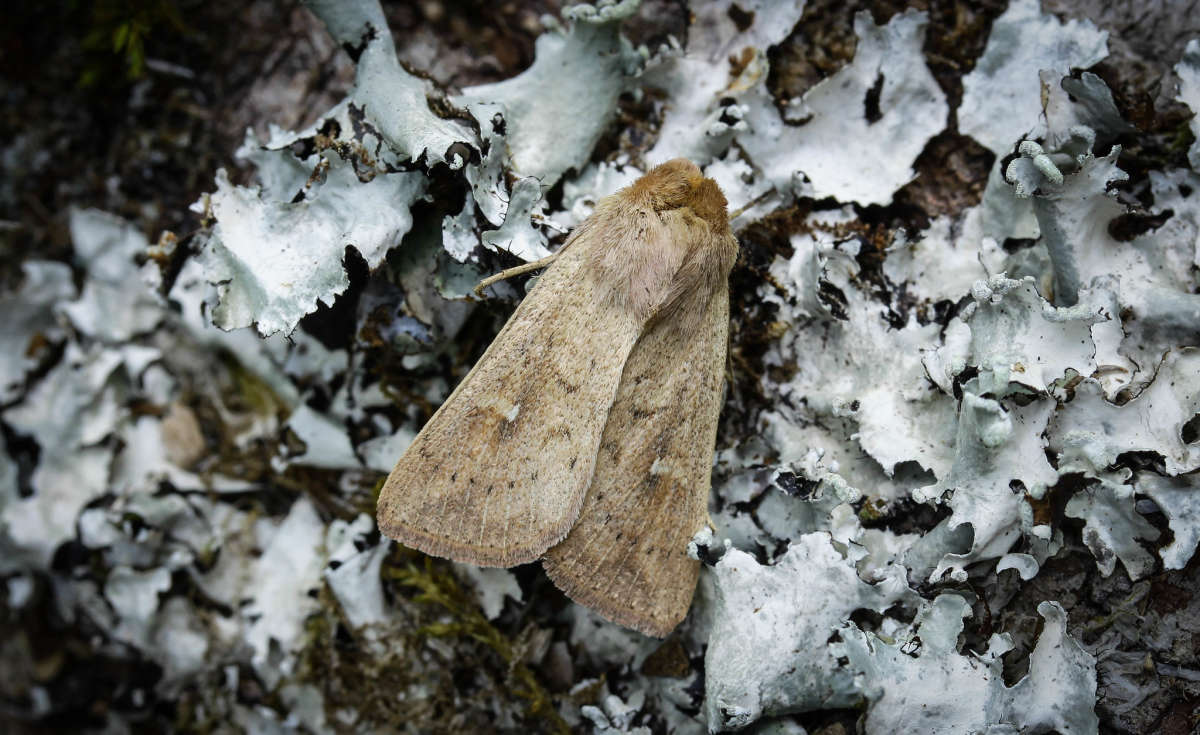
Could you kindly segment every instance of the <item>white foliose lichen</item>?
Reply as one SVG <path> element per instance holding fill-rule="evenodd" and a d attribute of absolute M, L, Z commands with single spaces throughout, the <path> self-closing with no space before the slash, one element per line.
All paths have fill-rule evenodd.
<path fill-rule="evenodd" d="M 1003 14 L 993 22 L 986 48 L 973 70 L 963 78 L 963 98 L 957 114 L 960 132 L 974 138 L 999 157 L 1005 155 L 1017 140 L 1036 129 L 1041 119 L 1039 72 L 1044 69 L 1054 70 L 1063 76 L 1073 68 L 1088 68 L 1107 56 L 1107 32 L 1097 29 L 1091 21 L 1071 19 L 1064 23 L 1053 15 L 1042 13 L 1040 0 L 1013 0 Z"/>
<path fill-rule="evenodd" d="M 1194 115 L 1190 123 L 1190 128 L 1195 139 L 1188 152 L 1189 162 L 1194 170 L 1200 171 L 1200 39 L 1194 39 L 1188 42 L 1182 58 L 1175 68 L 1175 72 L 1181 81 L 1176 99 L 1189 107 Z"/>
<path fill-rule="evenodd" d="M 969 292 L 976 281 L 987 279 L 990 274 L 988 260 L 994 259 L 1000 249 L 993 239 L 979 244 L 968 242 L 961 235 L 957 224 L 950 216 L 941 216 L 910 240 L 906 238 L 900 239 L 889 248 L 883 269 L 889 280 L 908 294 L 931 305 L 946 301 L 956 301 Z"/>
<path fill-rule="evenodd" d="M 223 171 L 217 173 L 217 191 L 196 204 L 217 220 L 200 261 L 207 279 L 221 288 L 213 322 L 225 330 L 254 324 L 263 335 L 290 330 L 320 303 L 330 304 L 349 285 L 342 261 L 347 246 L 356 249 L 373 269 L 412 226 L 409 207 L 424 195 L 426 176 L 409 169 L 416 165 L 462 168 L 479 143 L 475 134 L 459 122 L 440 118 L 431 110 L 427 98 L 433 86 L 403 70 L 379 3 L 369 0 L 340 3 L 313 0 L 307 5 L 324 21 L 333 38 L 356 57 L 357 75 L 353 92 L 306 130 L 293 132 L 273 128 L 269 141 L 260 144 L 250 133 L 238 156 L 257 165 L 259 187 L 234 186 Z M 303 146 L 309 151 L 298 158 L 291 150 Z"/>
<path fill-rule="evenodd" d="M 1150 497 L 1167 518 L 1174 537 L 1172 542 L 1159 550 L 1165 569 L 1183 569 L 1193 556 L 1200 541 L 1200 475 L 1192 474 L 1175 477 L 1164 477 L 1150 473 L 1140 473 L 1135 482 L 1136 492 Z"/>
<path fill-rule="evenodd" d="M 1200 179 L 1189 169 L 1150 170 L 1135 213 L 1113 188 L 1125 179 L 1114 138 L 1136 135 L 1098 75 L 1072 72 L 1106 57 L 1106 34 L 1087 21 L 1057 20 L 1032 0 L 1015 0 L 993 24 L 985 53 L 965 79 L 958 127 L 997 156 L 981 203 L 932 217 L 928 228 L 883 232 L 878 213 L 913 176 L 916 158 L 947 124 L 946 98 L 928 70 L 924 13 L 900 12 L 882 26 L 859 14 L 855 58 L 796 100 L 775 100 L 768 89 L 768 51 L 798 29 L 804 2 L 719 1 L 690 7 L 685 46 L 669 42 L 652 56 L 632 49 L 619 28 L 640 10 L 631 0 L 568 9 L 569 30 L 548 22 L 530 70 L 434 104 L 444 91 L 403 69 L 377 2 L 308 3 L 358 64 L 354 92 L 307 129 L 248 139 L 238 155 L 255 165 L 256 187 L 234 187 L 224 175 L 198 209 L 215 218 L 210 238 L 183 262 L 164 300 L 156 266 L 135 263 L 152 248 L 133 226 L 92 210 L 71 215 L 74 266 L 28 261 L 20 290 L 0 297 L 9 320 L 0 327 L 0 416 L 14 442 L 0 449 L 0 545 L 10 605 L 32 605 L 42 576 L 56 589 L 56 610 L 162 668 L 156 690 L 172 695 L 223 668 L 230 720 L 251 731 L 332 730 L 322 688 L 300 678 L 309 620 L 331 596 L 345 629 L 370 655 L 420 658 L 387 632 L 403 618 L 380 576 L 391 547 L 358 506 L 452 387 L 440 367 L 472 310 L 466 296 L 496 252 L 539 259 L 603 197 L 670 156 L 692 157 L 727 193 L 745 254 L 735 279 L 766 273 L 756 292 L 771 336 L 757 388 L 767 405 L 747 438 L 717 453 L 712 535 L 694 540 L 692 554 L 707 563 L 690 617 L 666 644 L 624 630 L 573 604 L 561 608 L 558 628 L 534 620 L 526 573 L 461 568 L 488 620 L 535 622 L 519 640 L 539 676 L 557 662 L 576 693 L 593 686 L 591 706 L 554 698 L 570 726 L 614 732 L 755 728 L 793 733 L 799 725 L 760 718 L 831 707 L 860 709 L 863 732 L 1096 732 L 1097 670 L 1107 710 L 1147 700 L 1145 655 L 1109 647 L 1110 629 L 1083 653 L 1057 603 L 1041 601 L 1042 633 L 999 633 L 972 653 L 964 621 L 973 602 L 1013 625 L 1012 596 L 1037 594 L 1050 557 L 1090 550 L 1103 578 L 1135 584 L 1104 624 L 1131 638 L 1147 625 L 1158 677 L 1190 677 L 1175 655 L 1193 634 L 1184 620 L 1143 608 L 1149 575 L 1187 567 L 1200 540 L 1197 353 Z M 332 350 L 298 324 L 321 304 L 345 305 L 347 245 L 370 269 L 346 346 Z M 286 483 L 292 469 L 329 476 L 330 507 L 355 509 L 342 519 L 268 481 L 229 476 L 225 442 L 242 452 L 269 445 L 261 472 Z M 658 94 L 659 130 L 603 159 L 594 155 L 626 92 Z M 411 385 L 384 384 L 358 347 L 369 338 L 392 348 Z M 1177 65 L 1179 100 L 1196 110 L 1196 41 Z M 271 689 L 270 707 L 233 701 L 246 674 Z M 763 246 L 775 211 L 798 216 L 788 242 Z M 647 673 L 652 656 L 677 644 L 684 674 Z M 1030 650 L 1028 674 L 1006 686 L 1000 656 Z M 611 674 L 607 680 L 570 681 L 574 657 Z M 1150 223 L 1130 236 L 1120 229 L 1132 216 Z M 426 198 L 449 181 L 453 202 Z M 454 644 L 436 640 L 428 651 L 450 657 Z M 1164 520 L 1174 540 L 1157 549 Z M 733 371 L 746 370 L 735 343 Z M 358 724 L 351 706 L 335 716 Z"/>
<path fill-rule="evenodd" d="M 948 110 L 944 94 L 926 66 L 922 50 L 927 14 L 910 10 L 897 15 L 884 26 L 875 26 L 869 13 L 861 12 L 854 18 L 858 45 L 851 63 L 806 92 L 792 116 L 800 124 L 786 122 L 762 84 L 747 95 L 745 121 L 750 131 L 737 135 L 739 145 L 778 191 L 819 199 L 826 197 L 863 204 L 890 204 L 894 192 L 916 176 L 911 166 L 929 140 L 944 129 Z M 837 142 L 848 137 L 860 143 L 852 149 Z"/>
<path fill-rule="evenodd" d="M 985 234 L 998 240 L 1035 237 L 1038 231 L 1029 203 L 1015 198 L 1003 178 L 1001 159 L 1024 137 L 1039 138 L 1043 129 L 1042 86 L 1041 71 L 1046 70 L 1060 78 L 1074 68 L 1088 68 L 1107 56 L 1107 32 L 1099 30 L 1088 20 L 1069 19 L 1065 22 L 1041 11 L 1040 0 L 1016 0 L 993 23 L 985 50 L 972 71 L 963 78 L 963 99 L 957 111 L 959 132 L 973 137 L 998 157 L 990 173 L 983 201 L 979 206 L 980 225 Z"/>
<path fill-rule="evenodd" d="M 357 65 L 355 86 L 349 97 L 325 114 L 308 130 L 298 133 L 277 132 L 268 146 L 278 151 L 300 140 L 312 138 L 317 131 L 333 129 L 332 138 L 337 142 L 363 145 L 383 166 L 396 167 L 419 161 L 429 164 L 444 163 L 455 169 L 466 164 L 467 146 L 477 146 L 474 134 L 462 123 L 438 117 L 430 108 L 427 96 L 434 90 L 431 84 L 405 71 L 397 58 L 395 45 L 381 6 L 376 0 L 306 0 L 306 5 L 323 21 L 334 40 L 351 54 Z"/>
<path fill-rule="evenodd" d="M 2 512 L 5 535 L 15 547 L 14 553 L 5 555 L 10 563 L 22 558 L 38 567 L 48 567 L 55 551 L 60 544 L 74 536 L 75 519 L 83 507 L 106 491 L 113 450 L 103 440 L 114 432 L 120 419 L 118 404 L 119 383 L 109 381 L 121 364 L 120 354 L 97 347 L 87 351 L 73 344 L 68 347 L 61 362 L 27 393 L 22 402 L 4 411 L 3 420 L 18 433 L 32 438 L 43 451 L 29 481 L 32 494 L 9 502 Z"/>
<path fill-rule="evenodd" d="M 909 558 L 915 574 L 929 571 L 916 561 L 930 545 L 936 548 L 945 543 L 936 532 L 940 530 L 953 534 L 966 525 L 970 525 L 969 546 L 957 549 L 957 539 L 950 541 L 943 550 L 944 556 L 929 573 L 931 579 L 936 581 L 949 571 L 951 578 L 966 579 L 966 565 L 982 560 L 999 558 L 1008 551 L 1024 531 L 1031 532 L 1022 523 L 1028 512 L 1022 488 L 1038 497 L 1057 478 L 1055 470 L 1040 456 L 1044 443 L 1041 438 L 1052 404 L 1044 402 L 1006 409 L 1000 402 L 964 390 L 957 423 L 958 431 L 954 463 L 946 479 L 932 486 L 920 488 L 913 493 L 915 499 L 927 501 L 937 500 L 948 494 L 947 504 L 953 513 L 928 535 Z"/>
<path fill-rule="evenodd" d="M 208 207 L 217 222 L 199 261 L 209 281 L 219 284 L 220 301 L 212 321 L 224 330 L 254 325 L 262 335 L 292 331 L 299 320 L 323 303 L 328 305 L 350 285 L 342 262 L 347 246 L 356 249 L 372 269 L 379 265 L 390 248 L 397 246 L 413 224 L 408 207 L 424 194 L 426 178 L 417 172 L 378 173 L 364 183 L 352 162 L 335 153 L 311 156 L 302 163 L 310 173 L 308 180 L 289 151 L 263 151 L 250 133 L 240 153 L 258 163 L 262 186 L 251 188 L 232 185 L 222 170 L 217 177 L 217 191 L 208 197 Z"/>
<path fill-rule="evenodd" d="M 598 139 L 615 117 L 618 99 L 644 59 L 618 32 L 622 21 L 636 13 L 640 0 L 612 0 L 591 5 L 581 4 L 568 7 L 563 15 L 574 22 L 569 30 L 556 28 L 538 37 L 534 64 L 517 76 L 498 83 L 466 88 L 453 102 L 465 107 L 483 103 L 498 104 L 506 127 L 505 144 L 515 173 L 536 179 L 544 191 L 554 185 L 567 170 L 582 171 Z M 480 119 L 481 126 L 490 122 Z"/>
<path fill-rule="evenodd" d="M 823 465 L 845 479 L 851 486 L 885 498 L 906 494 L 910 488 L 902 480 L 892 481 L 898 465 L 910 462 L 941 478 L 952 462 L 954 402 L 926 379 L 920 349 L 936 341 L 938 328 L 911 320 L 899 327 L 888 322 L 887 313 L 862 292 L 855 282 L 860 270 L 854 259 L 859 243 L 820 235 L 795 237 L 792 241 L 795 254 L 788 262 L 778 258 L 770 269 L 783 292 L 764 287 L 762 299 L 779 304 L 787 322 L 794 325 L 767 356 L 768 364 L 795 365 L 795 378 L 769 388 L 781 398 L 779 416 L 791 427 L 786 429 L 768 413 L 769 441 L 791 462 L 815 447 L 824 451 Z M 806 345 L 824 342 L 826 350 L 810 350 Z"/>
<path fill-rule="evenodd" d="M 813 709 L 854 706 L 862 692 L 853 672 L 841 666 L 829 644 L 846 618 L 857 609 L 869 609 L 881 614 L 897 603 L 913 606 L 918 598 L 905 581 L 905 569 L 893 565 L 874 586 L 860 580 L 853 563 L 838 551 L 828 534 L 817 532 L 797 537 L 788 551 L 771 566 L 763 566 L 747 553 L 731 549 L 714 568 L 716 594 L 706 667 L 706 710 L 710 731 L 739 729 L 766 715 Z"/>
<path fill-rule="evenodd" d="M 73 210 L 70 217 L 71 233 L 77 264 L 86 270 L 88 276 L 78 299 L 61 305 L 60 309 L 78 331 L 107 343 L 120 343 L 152 330 L 164 316 L 161 300 L 141 278 L 134 258 L 147 252 L 148 243 L 144 235 L 130 223 L 97 210 Z"/>
<path fill-rule="evenodd" d="M 24 279 L 18 291 L 0 296 L 0 312 L 7 316 L 0 326 L 0 401 L 6 404 L 20 396 L 25 377 L 47 353 L 43 343 L 52 343 L 64 337 L 51 308 L 54 304 L 72 299 L 76 295 L 69 266 L 56 262 L 31 260 L 24 263 L 22 268 Z"/>
<path fill-rule="evenodd" d="M 1007 174 L 1019 196 L 1031 198 L 1041 233 L 1039 245 L 1045 247 L 1054 281 L 1050 287 L 1058 303 L 1069 305 L 1091 301 L 1093 310 L 1105 316 L 1112 326 L 1093 328 L 1097 343 L 1098 374 L 1111 398 L 1124 388 L 1139 388 L 1153 377 L 1153 369 L 1165 351 L 1178 344 L 1194 344 L 1200 333 L 1195 316 L 1200 315 L 1200 297 L 1195 295 L 1191 267 L 1195 261 L 1196 244 L 1195 205 L 1183 174 L 1152 176 L 1151 190 L 1169 225 L 1131 236 L 1121 236 L 1116 226 L 1129 213 L 1108 189 L 1128 177 L 1116 164 L 1121 148 L 1114 146 L 1106 156 L 1097 158 L 1090 152 L 1097 136 L 1091 127 L 1073 126 L 1059 149 L 1038 155 L 1039 145 L 1022 142 L 1023 155 L 1010 163 Z M 1043 174 L 1027 154 L 1044 157 L 1048 172 Z"/>
<path fill-rule="evenodd" d="M 666 92 L 663 117 L 655 144 L 644 156 L 648 162 L 657 163 L 677 157 L 686 157 L 702 167 L 723 154 L 737 133 L 747 131 L 745 98 L 765 94 L 767 68 L 766 49 L 782 41 L 799 21 L 806 4 L 803 0 L 780 2 L 764 0 L 736 3 L 737 12 L 750 15 L 755 22 L 740 27 L 733 17 L 734 1 L 717 0 L 692 9 L 686 48 L 663 47 L 650 62 L 642 78 L 643 85 Z M 741 71 L 736 73 L 733 61 L 740 56 Z"/>
<path fill-rule="evenodd" d="M 1159 532 L 1136 511 L 1134 499 L 1134 487 L 1122 481 L 1128 477 L 1119 476 L 1111 478 L 1104 478 L 1074 495 L 1065 508 L 1066 515 L 1084 520 L 1083 540 L 1096 558 L 1102 574 L 1108 576 L 1114 572 L 1117 560 L 1121 562 L 1130 578 L 1136 580 L 1148 575 L 1155 567 L 1155 558 L 1142 546 L 1142 541 L 1151 543 L 1158 538 Z"/>
<path fill-rule="evenodd" d="M 964 362 L 979 369 L 978 385 L 984 392 L 1004 395 L 1017 386 L 1045 394 L 1053 383 L 1073 371 L 1078 374 L 1089 375 L 1093 372 L 1095 348 L 1091 338 L 1091 325 L 1103 319 L 1087 303 L 1069 307 L 1055 307 L 1040 297 L 1031 277 L 1018 281 L 999 275 L 975 284 L 972 289 L 973 303 L 961 312 L 972 334 Z"/>
<path fill-rule="evenodd" d="M 1162 457 L 1168 475 L 1184 474 L 1200 468 L 1200 446 L 1184 440 L 1184 427 L 1200 410 L 1200 349 L 1187 348 L 1169 352 L 1157 366 L 1155 378 L 1147 387 L 1126 403 L 1118 405 L 1106 400 L 1099 384 L 1091 379 L 1080 382 L 1074 389 L 1074 398 L 1055 413 L 1048 430 L 1049 445 L 1058 455 L 1057 461 L 1060 473 L 1079 472 L 1091 477 L 1097 477 L 1117 460 L 1119 455 L 1130 452 L 1154 452 Z"/>
<path fill-rule="evenodd" d="M 544 258 L 551 253 L 546 246 L 547 240 L 542 231 L 532 223 L 532 218 L 542 197 L 542 186 L 538 179 L 533 177 L 527 177 L 518 180 L 512 187 L 504 221 L 500 228 L 482 233 L 482 244 L 490 250 L 501 250 L 529 262 Z"/>
<path fill-rule="evenodd" d="M 835 652 L 846 657 L 850 671 L 861 671 L 860 680 L 868 703 L 862 726 L 867 735 L 904 732 L 953 733 L 974 732 L 1097 733 L 1098 719 L 1093 709 L 1096 686 L 1096 661 L 1066 632 L 1066 613 L 1057 602 L 1041 602 L 1037 609 L 1046 624 L 1029 659 L 1029 672 L 1012 687 L 1005 686 L 1000 657 L 1013 647 L 1008 635 L 993 635 L 985 653 L 958 653 L 958 639 L 971 608 L 961 597 L 945 594 L 923 604 L 910 628 L 886 639 L 848 624 L 839 631 L 844 643 L 830 645 Z"/>

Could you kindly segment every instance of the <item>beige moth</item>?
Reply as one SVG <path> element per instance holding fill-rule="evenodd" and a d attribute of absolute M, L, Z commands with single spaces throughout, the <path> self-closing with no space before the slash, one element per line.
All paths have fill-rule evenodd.
<path fill-rule="evenodd" d="M 706 525 L 713 451 L 722 399 L 729 321 L 728 275 L 738 253 L 721 190 L 688 160 L 676 159 L 655 167 L 630 186 L 598 202 L 593 214 L 577 227 L 478 362 L 421 430 L 384 482 L 376 514 L 383 534 L 429 554 L 482 566 L 506 567 L 542 559 L 548 576 L 567 596 L 617 623 L 660 638 L 675 628 L 689 610 L 700 566 L 686 554 L 687 543 Z"/>

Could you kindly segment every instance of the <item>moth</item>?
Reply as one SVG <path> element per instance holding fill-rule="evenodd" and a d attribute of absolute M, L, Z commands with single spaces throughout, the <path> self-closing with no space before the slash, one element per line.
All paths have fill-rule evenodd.
<path fill-rule="evenodd" d="M 548 577 L 573 600 L 624 626 L 663 638 L 687 615 L 698 577 L 700 564 L 685 553 L 689 540 L 707 524 L 712 457 L 723 394 L 729 315 L 728 275 L 738 254 L 721 189 L 688 160 L 675 159 L 652 169 L 628 187 L 598 202 L 593 214 L 577 227 L 478 362 L 421 430 L 384 483 L 376 514 L 382 533 L 426 553 L 476 565 L 506 567 L 542 559 Z"/>

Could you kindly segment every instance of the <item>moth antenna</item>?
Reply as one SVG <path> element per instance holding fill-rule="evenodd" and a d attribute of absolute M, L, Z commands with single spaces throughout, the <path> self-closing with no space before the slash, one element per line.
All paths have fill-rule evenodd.
<path fill-rule="evenodd" d="M 536 270 L 544 269 L 552 264 L 557 258 L 562 249 L 544 258 L 507 269 L 486 278 L 479 282 L 474 289 L 475 296 L 484 299 L 483 290 L 498 282 Z"/>
<path fill-rule="evenodd" d="M 763 201 L 769 196 L 775 192 L 774 186 L 741 207 L 729 213 L 728 218 L 731 222 L 750 209 Z"/>

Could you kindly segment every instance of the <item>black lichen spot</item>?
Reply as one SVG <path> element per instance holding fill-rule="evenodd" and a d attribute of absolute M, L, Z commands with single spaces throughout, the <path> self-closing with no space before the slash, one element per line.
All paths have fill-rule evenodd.
<path fill-rule="evenodd" d="M 1196 442 L 1200 437 L 1200 413 L 1197 413 L 1181 427 L 1181 438 L 1184 444 L 1191 444 Z"/>
<path fill-rule="evenodd" d="M 933 472 L 921 466 L 919 462 L 911 460 L 906 460 L 896 464 L 893 471 L 893 477 L 897 482 L 902 483 L 909 487 L 921 487 L 936 483 L 937 479 Z"/>
<path fill-rule="evenodd" d="M 444 159 L 449 163 L 453 163 L 457 157 L 463 164 L 472 161 L 473 156 L 477 159 L 478 155 L 470 146 L 463 142 L 457 141 L 449 146 L 445 152 Z"/>
<path fill-rule="evenodd" d="M 811 480 L 789 472 L 781 472 L 775 477 L 774 484 L 780 491 L 789 496 L 801 498 L 806 500 L 812 498 L 819 484 L 817 481 Z"/>
<path fill-rule="evenodd" d="M 703 544 L 696 542 L 696 555 L 700 562 L 707 566 L 714 566 L 720 559 L 722 555 L 720 552 L 714 554 L 710 544 Z"/>
<path fill-rule="evenodd" d="M 77 541 L 72 540 L 64 543 L 57 548 L 52 556 L 51 569 L 64 574 L 81 567 L 85 567 L 88 563 L 90 558 L 90 550 Z"/>
<path fill-rule="evenodd" d="M 730 105 L 723 105 L 721 114 L 718 119 L 721 122 L 732 127 L 742 121 L 741 119 L 733 114 L 732 102 Z"/>
<path fill-rule="evenodd" d="M 352 44 L 349 42 L 343 42 L 342 47 L 350 57 L 353 62 L 357 64 L 362 54 L 369 43 L 377 38 L 377 29 L 373 26 L 368 26 L 366 30 L 360 38 L 358 44 Z"/>
<path fill-rule="evenodd" d="M 1132 212 L 1121 215 L 1111 220 L 1108 225 L 1108 232 L 1116 240 L 1120 242 L 1128 242 L 1151 230 L 1156 230 L 1168 221 L 1174 214 L 1173 210 L 1168 209 L 1156 214 Z"/>
<path fill-rule="evenodd" d="M 337 139 L 342 133 L 340 121 L 333 118 L 328 118 L 322 124 L 318 132 L 321 135 L 331 139 Z M 351 103 L 349 113 L 352 120 L 355 118 L 355 110 L 362 110 Z"/>
<path fill-rule="evenodd" d="M 865 118 L 869 124 L 873 124 L 882 118 L 882 114 L 880 108 L 880 98 L 882 89 L 885 79 L 884 74 L 880 71 L 874 84 L 867 92 L 864 99 L 865 113 Z"/>
<path fill-rule="evenodd" d="M 848 320 L 848 313 L 847 309 L 848 301 L 844 293 L 838 287 L 824 280 L 819 281 L 818 296 L 819 299 L 830 311 L 833 317 L 840 320 Z"/>
<path fill-rule="evenodd" d="M 19 497 L 26 498 L 34 495 L 33 475 L 40 462 L 42 449 L 36 440 L 29 436 L 23 435 L 7 429 L 6 425 L 0 423 L 0 446 L 7 446 L 8 452 L 16 466 L 16 486 Z"/>
<path fill-rule="evenodd" d="M 737 27 L 739 32 L 744 32 L 754 23 L 755 13 L 752 11 L 747 11 L 735 4 L 731 4 L 728 10 L 728 15 Z"/>
<path fill-rule="evenodd" d="M 378 138 L 382 138 L 375 127 L 367 119 L 364 105 L 357 105 L 352 102 L 348 105 L 347 112 L 347 116 L 351 123 L 352 134 L 355 139 L 360 141 L 364 139 L 366 135 L 373 134 Z M 336 138 L 336 133 L 329 137 Z"/>

